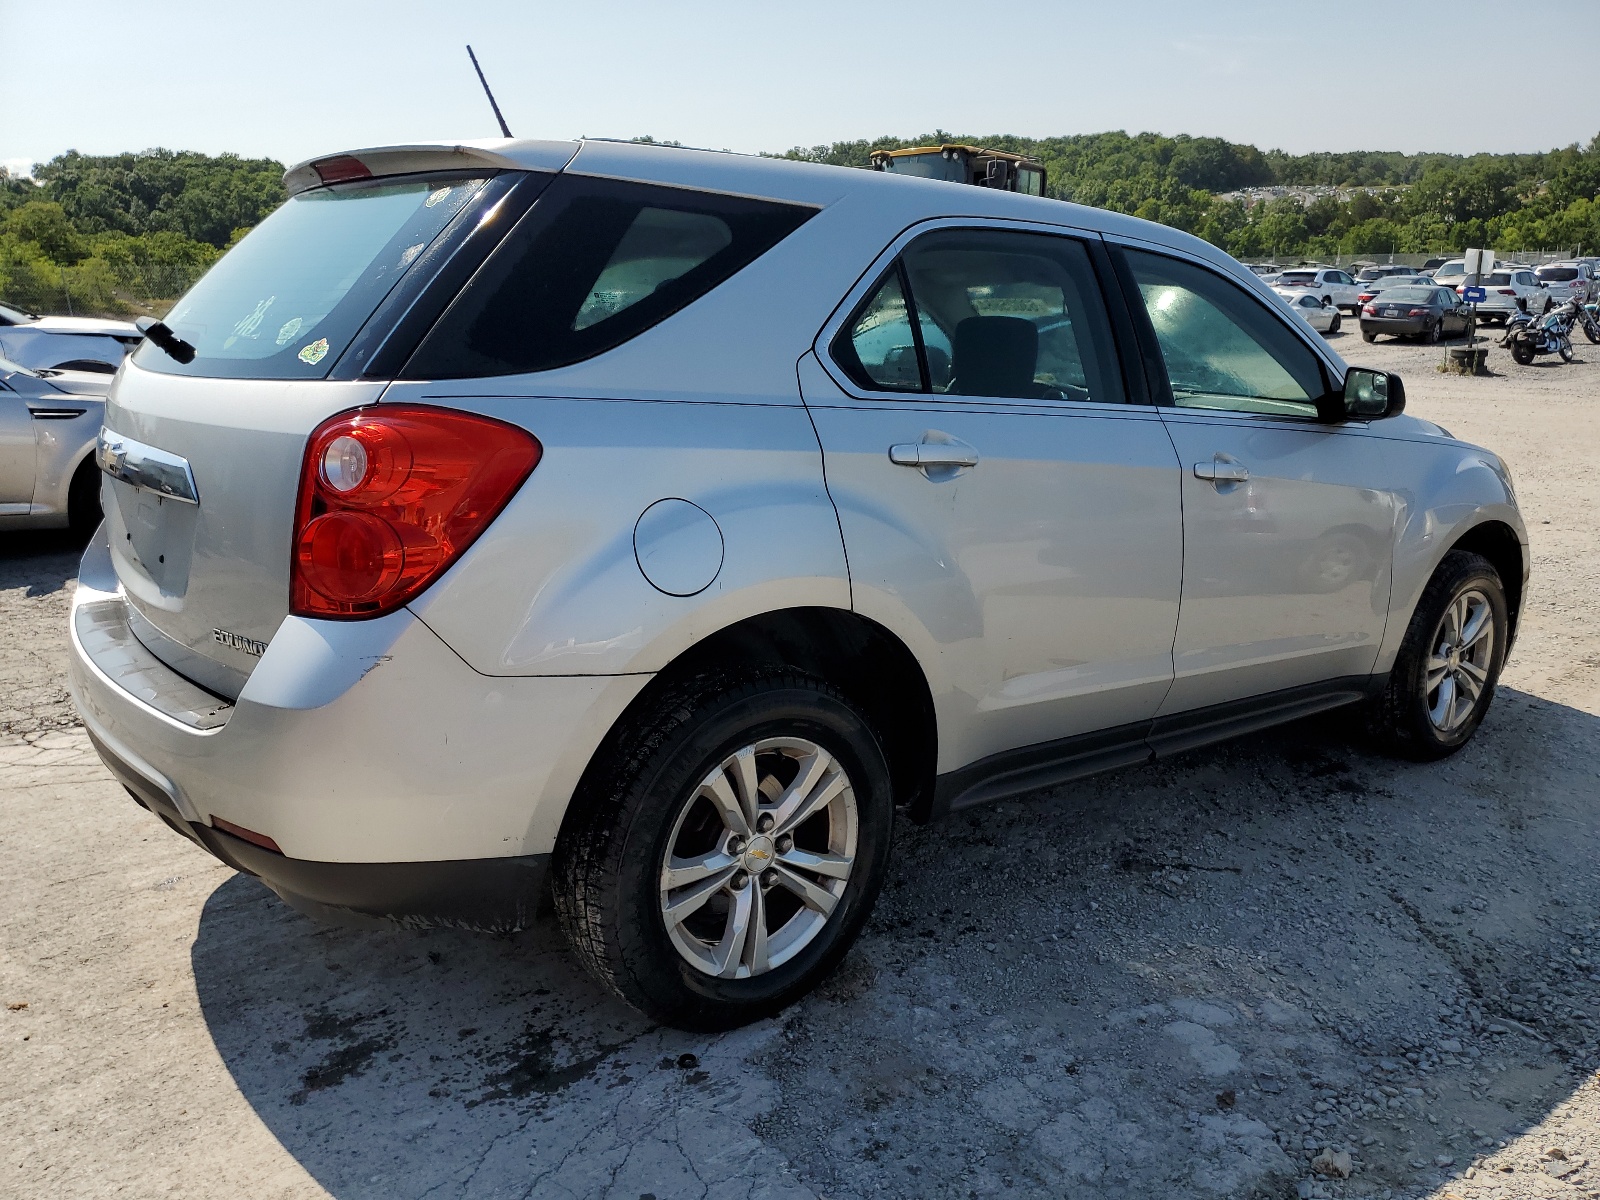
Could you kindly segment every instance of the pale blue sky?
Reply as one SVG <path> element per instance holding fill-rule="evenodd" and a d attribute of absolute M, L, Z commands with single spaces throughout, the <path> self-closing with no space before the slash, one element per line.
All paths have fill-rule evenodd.
<path fill-rule="evenodd" d="M 1537 150 L 1587 139 L 1600 132 L 1598 0 L 1321 2 L 1317 0 L 1011 0 L 1004 4 L 825 0 L 781 5 L 727 2 L 416 0 L 143 0 L 0 0 L 0 162 L 14 168 L 73 148 L 97 154 L 156 146 L 276 157 L 287 162 L 339 149 L 424 139 L 490 136 L 497 132 L 462 46 L 473 43 L 515 135 L 541 137 L 656 135 L 702 146 L 748 151 L 934 129 L 1043 135 L 1122 129 L 1212 135 L 1284 149 Z M 1417 63 L 1415 85 L 1383 85 L 1367 100 L 1375 60 Z M 1509 19 L 1517 30 L 1512 65 L 1500 55 Z"/>

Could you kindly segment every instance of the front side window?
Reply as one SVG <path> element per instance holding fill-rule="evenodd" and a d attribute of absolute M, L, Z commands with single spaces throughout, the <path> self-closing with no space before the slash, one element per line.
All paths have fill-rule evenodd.
<path fill-rule="evenodd" d="M 385 297 L 467 209 L 474 208 L 495 189 L 485 189 L 486 178 L 455 175 L 350 182 L 314 189 L 292 196 L 221 259 L 173 308 L 164 321 L 178 336 L 195 346 L 195 360 L 183 365 L 146 340 L 135 353 L 135 362 L 152 371 L 213 377 L 273 379 L 322 379 Z"/>
<path fill-rule="evenodd" d="M 1267 415 L 1317 418 L 1317 400 L 1327 389 L 1318 357 L 1282 320 L 1230 281 L 1196 264 L 1130 249 L 1126 255 L 1164 359 L 1175 406 Z"/>
<path fill-rule="evenodd" d="M 917 355 L 917 390 L 949 395 L 1019 399 L 1124 402 L 1125 397 L 1108 320 L 1088 251 L 1076 240 L 1048 235 L 991 230 L 940 230 L 917 239 L 842 330 L 834 345 L 834 358 L 864 389 L 904 388 L 903 364 L 910 355 Z M 909 305 L 899 290 L 902 277 L 909 285 Z"/>
<path fill-rule="evenodd" d="M 773 247 L 816 212 L 810 207 L 655 185 L 562 175 L 543 193 L 447 311 L 407 365 L 406 378 L 467 378 L 547 370 L 588 359 L 622 344 L 694 302 Z"/>

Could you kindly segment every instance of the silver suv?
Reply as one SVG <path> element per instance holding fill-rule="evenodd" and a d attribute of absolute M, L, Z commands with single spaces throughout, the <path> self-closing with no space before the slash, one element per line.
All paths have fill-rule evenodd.
<path fill-rule="evenodd" d="M 646 1014 L 686 1027 L 726 1027 L 777 1011 L 837 964 L 864 923 L 891 860 L 894 810 L 920 820 L 1344 706 L 1360 705 L 1377 740 L 1417 760 L 1450 755 L 1479 727 L 1515 631 L 1529 560 L 1511 482 L 1499 458 L 1406 414 L 1398 377 L 1349 368 L 1242 266 L 1192 236 L 1109 212 L 959 184 L 724 154 L 620 143 L 495 142 L 355 151 L 292 168 L 289 201 L 220 261 L 134 354 L 115 383 L 98 449 L 107 519 L 86 553 L 70 619 L 72 692 L 102 758 L 138 801 L 172 827 L 309 914 L 510 931 L 531 921 L 547 889 L 581 959 Z"/>

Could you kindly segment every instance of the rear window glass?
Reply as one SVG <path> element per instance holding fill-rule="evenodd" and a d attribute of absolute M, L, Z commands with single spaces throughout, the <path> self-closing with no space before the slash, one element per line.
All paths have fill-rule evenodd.
<path fill-rule="evenodd" d="M 213 377 L 289 379 L 324 378 L 379 303 L 450 225 L 483 193 L 486 178 L 455 175 L 351 182 L 307 191 L 290 198 L 227 254 L 171 309 L 165 324 L 196 348 L 195 360 L 182 365 L 149 341 L 136 352 L 138 365 L 156 371 Z"/>
<path fill-rule="evenodd" d="M 1281 282 L 1290 283 L 1307 283 L 1314 282 L 1316 278 L 1316 272 L 1308 271 L 1284 271 L 1280 277 Z"/>
<path fill-rule="evenodd" d="M 1380 295 L 1383 303 L 1402 302 L 1413 302 L 1430 301 L 1434 299 L 1438 289 L 1418 286 L 1402 286 L 1384 290 Z"/>
<path fill-rule="evenodd" d="M 1510 284 L 1512 281 L 1510 272 L 1495 272 L 1488 275 L 1483 278 L 1483 284 L 1487 286 L 1501 286 Z"/>
<path fill-rule="evenodd" d="M 1566 267 L 1549 267 L 1537 270 L 1537 275 L 1541 280 L 1555 282 L 1569 282 L 1579 278 L 1579 272 L 1576 268 Z"/>
<path fill-rule="evenodd" d="M 815 212 L 812 208 L 705 192 L 576 176 L 561 176 L 551 185 L 464 290 L 412 358 L 404 373 L 408 378 L 462 378 L 547 370 L 587 359 L 623 343 L 700 298 L 782 240 Z"/>

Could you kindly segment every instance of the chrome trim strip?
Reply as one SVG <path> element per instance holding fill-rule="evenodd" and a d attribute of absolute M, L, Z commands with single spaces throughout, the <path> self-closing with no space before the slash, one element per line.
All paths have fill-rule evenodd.
<path fill-rule="evenodd" d="M 198 494 L 190 465 L 184 458 L 119 434 L 102 427 L 97 439 L 95 459 L 101 471 L 134 487 L 185 503 L 198 504 Z"/>

